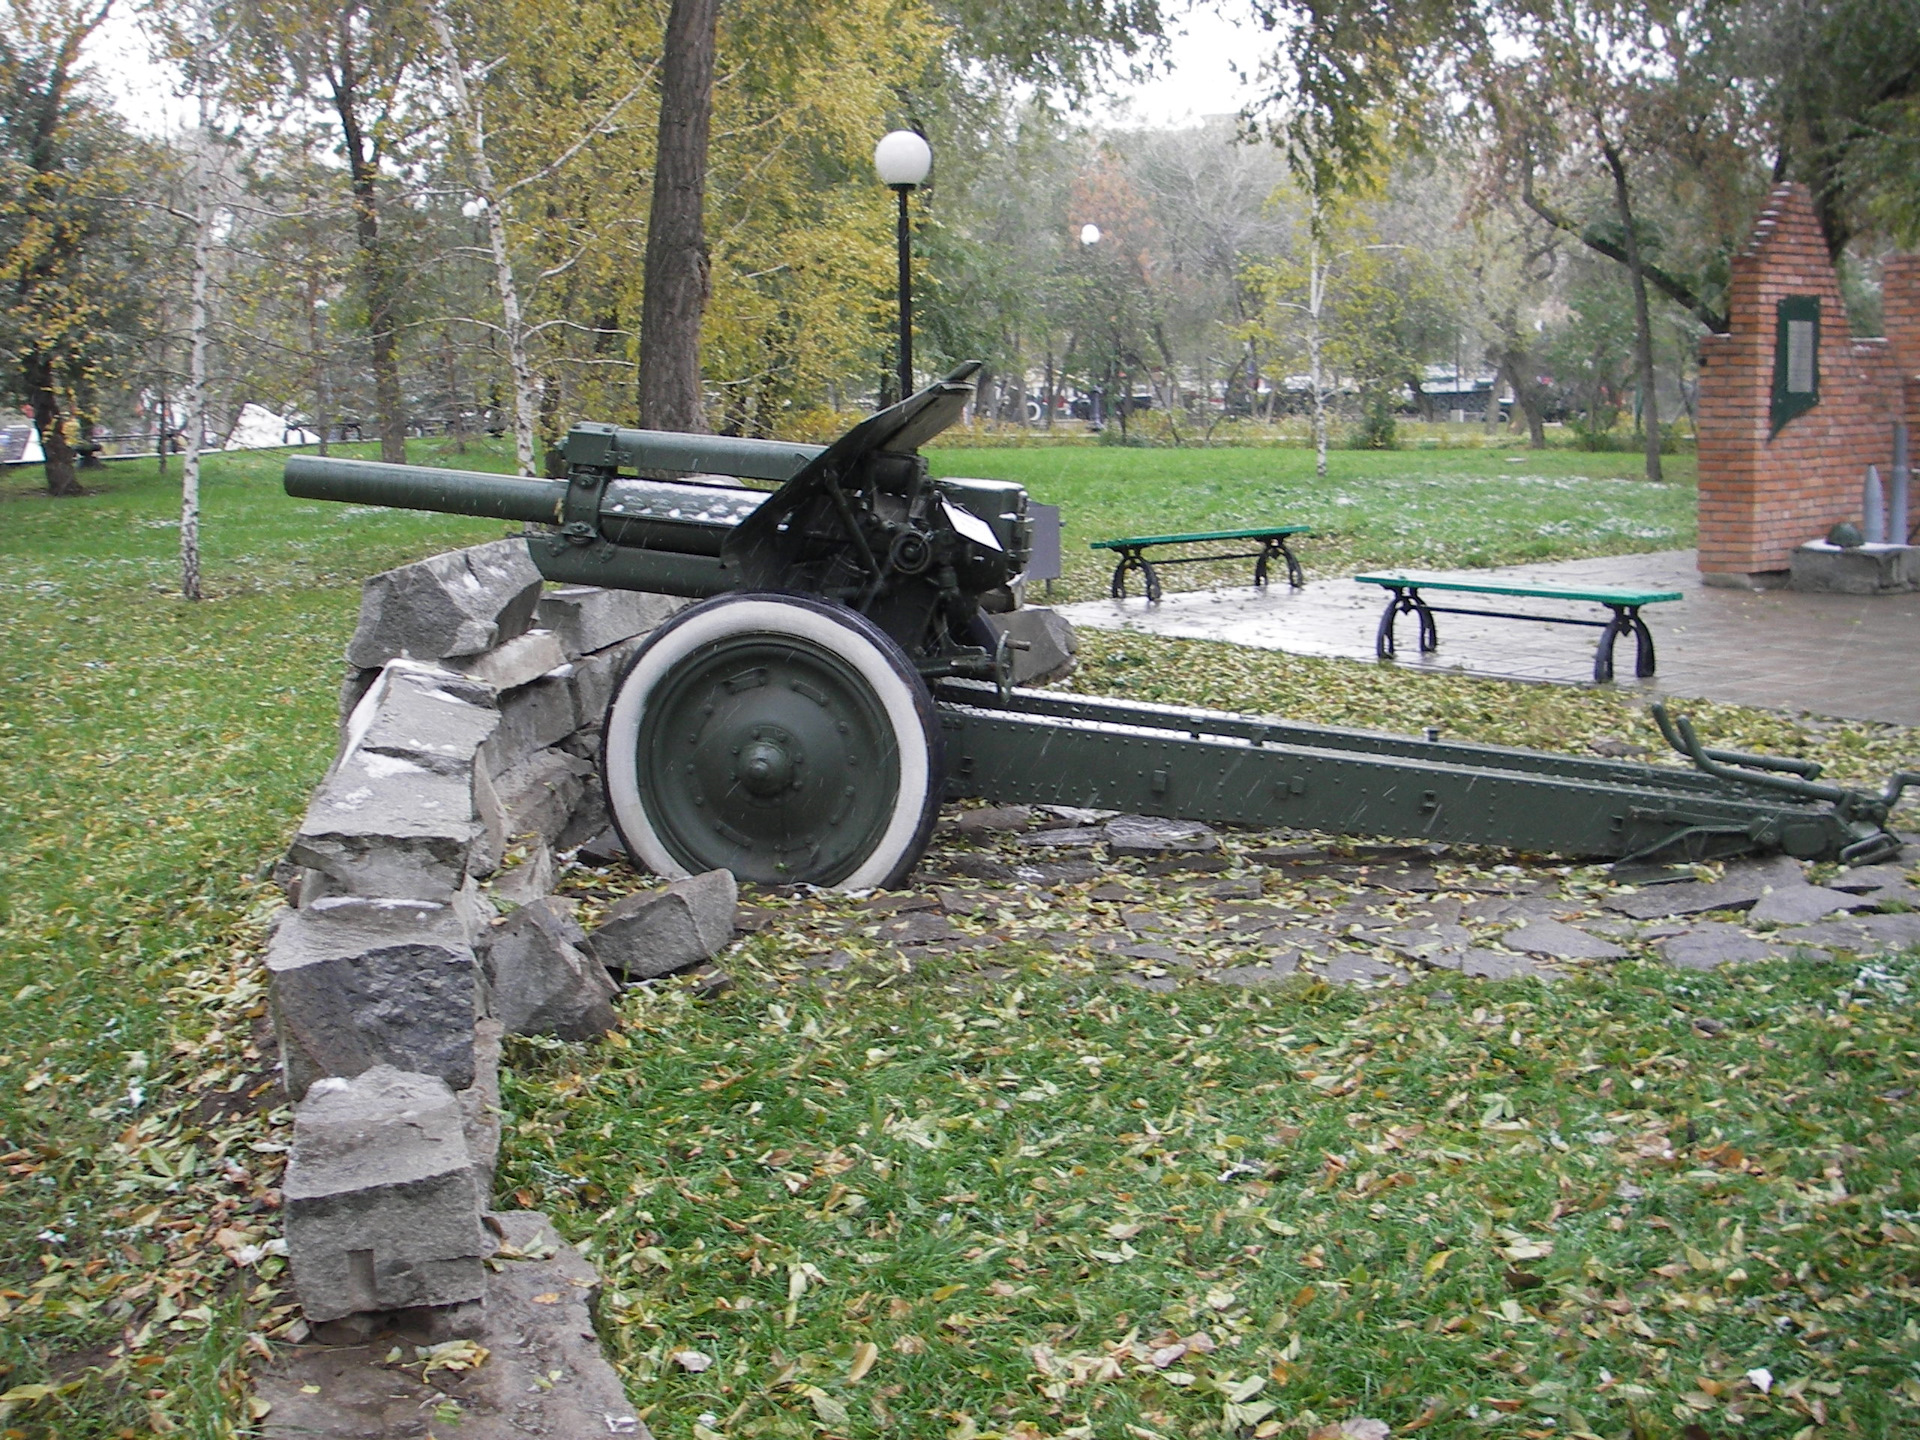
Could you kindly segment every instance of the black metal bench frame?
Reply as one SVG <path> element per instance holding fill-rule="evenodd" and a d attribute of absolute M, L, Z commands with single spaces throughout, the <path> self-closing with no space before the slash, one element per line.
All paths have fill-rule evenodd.
<path fill-rule="evenodd" d="M 1428 654 L 1437 650 L 1437 629 L 1433 616 L 1440 613 L 1510 619 L 1601 629 L 1592 673 L 1595 683 L 1611 682 L 1615 677 L 1614 646 L 1620 636 L 1631 633 L 1635 642 L 1635 676 L 1641 680 L 1655 675 L 1656 655 L 1653 638 L 1640 613 L 1642 604 L 1594 600 L 1588 602 L 1605 605 L 1612 615 L 1605 621 L 1573 617 L 1431 605 L 1420 595 L 1420 584 L 1391 585 L 1381 581 L 1368 581 L 1392 592 L 1376 635 L 1376 656 L 1381 659 L 1393 659 L 1395 652 L 1395 622 L 1401 613 L 1417 616 L 1419 653 Z M 1569 595 L 1568 599 L 1589 597 Z"/>
<path fill-rule="evenodd" d="M 1260 550 L 1147 559 L 1144 553 L 1148 548 L 1162 545 L 1207 543 L 1213 537 L 1203 534 L 1166 536 L 1148 539 L 1096 542 L 1093 547 L 1114 550 L 1121 556 L 1112 576 L 1109 595 L 1116 599 L 1125 599 L 1127 573 L 1137 571 L 1142 575 L 1149 603 L 1159 603 L 1163 594 L 1157 572 L 1158 567 L 1189 563 L 1255 559 L 1253 586 L 1263 588 L 1268 584 L 1270 562 L 1284 559 L 1290 588 L 1301 588 L 1305 585 L 1304 573 L 1287 540 L 1291 535 L 1311 533 L 1307 527 L 1295 526 L 1269 532 L 1255 530 L 1244 532 L 1244 538 L 1261 540 Z"/>

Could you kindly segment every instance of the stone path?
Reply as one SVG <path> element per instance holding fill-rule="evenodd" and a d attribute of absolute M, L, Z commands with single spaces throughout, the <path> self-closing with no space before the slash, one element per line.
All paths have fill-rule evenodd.
<path fill-rule="evenodd" d="M 1682 590 L 1684 600 L 1649 607 L 1645 613 L 1657 643 L 1659 672 L 1650 682 L 1633 680 L 1631 645 L 1616 648 L 1617 683 L 1649 692 L 1920 727 L 1920 671 L 1913 640 L 1920 632 L 1920 593 L 1869 597 L 1705 588 L 1690 549 L 1461 573 L 1478 578 Z M 1218 589 L 1170 593 L 1156 606 L 1141 599 L 1092 601 L 1060 607 L 1075 626 L 1228 641 L 1295 654 L 1374 661 L 1374 637 L 1386 596 L 1344 577 L 1312 580 L 1303 590 Z M 1401 620 L 1399 665 L 1536 681 L 1591 683 L 1594 630 L 1440 615 L 1440 647 L 1431 657 L 1417 655 L 1411 623 Z M 1575 614 L 1565 603 L 1502 599 L 1495 608 Z M 1462 596 L 1459 602 L 1473 606 L 1491 598 Z"/>
<path fill-rule="evenodd" d="M 1004 807 L 949 811 L 911 888 L 861 897 L 742 886 L 738 927 L 777 936 L 776 961 L 795 979 L 962 970 L 991 981 L 1037 951 L 1089 964 L 1112 981 L 1164 992 L 1193 984 L 1261 985 L 1309 975 L 1332 983 L 1395 984 L 1434 969 L 1473 978 L 1553 977 L 1632 956 L 1697 970 L 1773 957 L 1873 958 L 1920 944 L 1920 836 L 1911 836 L 1904 862 L 1835 873 L 1783 857 L 1731 862 L 1722 871 L 1643 871 L 1634 885 L 1605 868 L 1515 862 L 1502 852 L 1442 846 L 1339 844 L 1294 832 L 1214 831 L 1205 826 L 1054 808 Z M 561 889 L 584 901 L 585 919 L 646 880 L 615 864 L 570 871 Z M 725 957 L 695 977 L 701 985 L 725 985 Z"/>

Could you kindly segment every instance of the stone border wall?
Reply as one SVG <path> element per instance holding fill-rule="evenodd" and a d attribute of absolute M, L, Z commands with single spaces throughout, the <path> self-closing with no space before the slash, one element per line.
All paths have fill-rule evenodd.
<path fill-rule="evenodd" d="M 295 1126 L 283 1196 L 292 1279 L 309 1325 L 320 1340 L 353 1342 L 390 1328 L 428 1340 L 478 1332 L 501 1224 L 489 1211 L 499 1139 L 498 1068 L 502 1035 L 523 1032 L 589 1039 L 614 1025 L 609 967 L 656 974 L 694 962 L 730 940 L 734 885 L 723 872 L 634 897 L 595 954 L 567 908 L 549 898 L 557 851 L 606 842 L 607 820 L 595 770 L 599 722 L 620 669 L 647 633 L 686 601 L 583 587 L 546 591 L 520 540 L 503 540 L 411 564 L 366 581 L 360 623 L 349 646 L 338 752 L 289 849 L 289 902 L 271 927 L 267 956 L 272 1012 Z M 695 915 L 701 949 L 656 932 Z"/>

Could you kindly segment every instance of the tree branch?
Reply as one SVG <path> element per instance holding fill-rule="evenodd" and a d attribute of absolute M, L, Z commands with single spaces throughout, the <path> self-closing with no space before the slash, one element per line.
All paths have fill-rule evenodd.
<path fill-rule="evenodd" d="M 1522 171 L 1522 198 L 1527 207 L 1552 227 L 1572 236 L 1592 250 L 1624 266 L 1630 264 L 1625 250 L 1577 223 L 1572 217 L 1537 196 L 1534 190 L 1531 164 Z M 1728 334 L 1729 322 L 1726 316 L 1708 306 L 1682 281 L 1643 259 L 1639 268 L 1644 278 L 1715 334 Z"/>

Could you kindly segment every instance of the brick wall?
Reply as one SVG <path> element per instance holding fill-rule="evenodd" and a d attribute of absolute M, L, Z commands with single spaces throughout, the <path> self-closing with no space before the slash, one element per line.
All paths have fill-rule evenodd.
<path fill-rule="evenodd" d="M 1773 190 L 1744 251 L 1734 259 L 1729 296 L 1729 333 L 1703 339 L 1698 407 L 1699 493 L 1699 567 L 1704 576 L 1746 584 L 1748 577 L 1785 573 L 1795 546 L 1823 536 L 1838 520 L 1861 520 L 1862 485 L 1869 464 L 1890 476 L 1893 422 L 1903 408 L 1920 430 L 1920 255 L 1903 255 L 1888 262 L 1885 273 L 1886 338 L 1854 339 L 1813 206 L 1804 187 L 1790 183 Z M 1820 298 L 1819 403 L 1769 436 L 1778 301 L 1790 296 Z"/>

